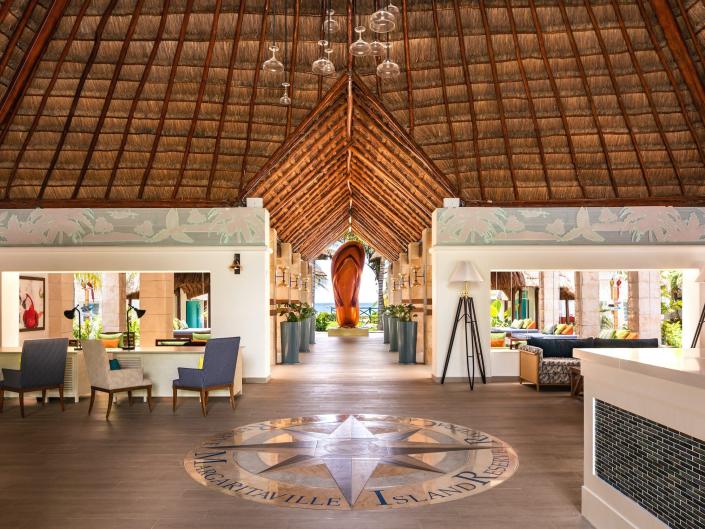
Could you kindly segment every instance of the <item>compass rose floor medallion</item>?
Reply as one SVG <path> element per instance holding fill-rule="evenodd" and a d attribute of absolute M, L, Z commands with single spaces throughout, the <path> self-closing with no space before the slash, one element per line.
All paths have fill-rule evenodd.
<path fill-rule="evenodd" d="M 467 427 L 434 420 L 380 415 L 325 415 L 267 421 L 248 425 L 214 436 L 187 454 L 184 465 L 191 477 L 207 487 L 245 499 L 278 506 L 330 510 L 360 510 L 420 506 L 460 499 L 488 490 L 512 476 L 518 466 L 518 457 L 510 446 L 489 434 Z"/>

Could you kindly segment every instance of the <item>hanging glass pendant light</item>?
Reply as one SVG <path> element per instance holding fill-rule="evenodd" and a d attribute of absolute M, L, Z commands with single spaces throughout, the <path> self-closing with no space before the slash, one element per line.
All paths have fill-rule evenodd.
<path fill-rule="evenodd" d="M 390 0 L 387 6 L 386 10 L 390 13 L 396 18 L 400 15 L 400 11 L 398 7 L 394 5 L 392 1 Z"/>
<path fill-rule="evenodd" d="M 385 51 L 385 47 L 383 43 L 378 40 L 375 35 L 375 39 L 370 43 L 370 55 L 377 56 L 383 56 Z"/>
<path fill-rule="evenodd" d="M 334 66 L 328 57 L 324 57 L 324 53 L 328 53 L 327 54 L 333 50 L 327 47 L 329 42 L 325 40 L 320 40 L 318 43 L 321 48 L 321 51 L 318 59 L 312 63 L 312 72 L 317 75 L 329 75 L 335 71 L 335 67 Z"/>
<path fill-rule="evenodd" d="M 279 102 L 282 105 L 287 106 L 291 104 L 291 100 L 289 96 L 288 90 L 290 85 L 288 82 L 282 82 L 281 85 L 283 88 L 283 95 L 280 97 Z"/>
<path fill-rule="evenodd" d="M 272 56 L 264 62 L 262 67 L 264 71 L 276 73 L 277 72 L 283 72 L 284 68 L 282 63 L 276 56 L 276 52 L 279 51 L 279 47 L 275 44 L 271 45 L 268 49 L 272 52 Z"/>
<path fill-rule="evenodd" d="M 324 71 L 323 75 L 331 75 L 335 73 L 335 68 L 334 64 L 330 58 L 330 56 L 333 52 L 333 50 L 330 46 L 323 50 L 327 56 L 325 60 L 326 62 L 324 66 Z"/>
<path fill-rule="evenodd" d="M 390 59 L 390 50 L 389 52 L 391 46 L 389 42 L 385 43 L 386 52 L 386 56 L 385 60 L 378 65 L 376 71 L 377 74 L 380 78 L 389 79 L 397 77 L 400 73 L 400 68 L 398 64 Z"/>
<path fill-rule="evenodd" d="M 353 29 L 358 35 L 358 39 L 350 45 L 349 52 L 354 56 L 359 57 L 369 55 L 371 51 L 370 44 L 363 40 L 362 34 L 365 30 L 365 26 L 358 26 Z"/>
<path fill-rule="evenodd" d="M 386 8 L 383 8 L 376 11 L 370 16 L 369 23 L 369 27 L 374 31 L 378 33 L 387 33 L 393 31 L 396 26 L 396 16 Z"/>
<path fill-rule="evenodd" d="M 323 30 L 325 34 L 329 35 L 335 33 L 340 29 L 340 25 L 338 21 L 333 18 L 334 13 L 334 9 L 327 9 L 327 15 L 323 23 Z"/>

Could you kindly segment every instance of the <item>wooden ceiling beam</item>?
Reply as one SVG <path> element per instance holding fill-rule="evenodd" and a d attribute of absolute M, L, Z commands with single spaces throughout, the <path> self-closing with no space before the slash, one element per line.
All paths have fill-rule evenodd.
<path fill-rule="evenodd" d="M 33 119 L 28 132 L 24 135 L 23 143 L 16 156 L 13 167 L 5 187 L 4 198 L 6 202 L 10 199 L 11 189 L 19 169 L 20 164 L 30 142 L 43 115 L 49 96 L 52 92 L 55 86 L 62 67 L 79 29 L 84 16 L 92 0 L 84 0 L 78 13 L 75 18 L 74 22 L 54 68 L 51 79 L 45 91 L 42 96 L 41 100 Z M 10 120 L 4 123 L 2 135 L 0 138 L 0 145 L 3 144 L 10 127 Z M 17 105 L 14 105 L 12 112 L 14 114 L 20 106 L 18 100 Z M 63 10 L 54 16 L 60 18 Z M 21 99 L 24 95 L 24 91 L 17 96 Z M 47 35 L 43 45 L 48 41 L 49 35 Z M 37 51 L 38 55 L 41 55 L 42 51 Z M 9 90 L 4 94 L 7 97 Z M 53 33 L 53 27 L 50 33 Z M 38 56 L 35 60 L 38 62 Z"/>
<path fill-rule="evenodd" d="M 13 110 L 18 104 L 30 82 L 36 67 L 70 0 L 53 0 L 49 6 L 42 22 L 28 46 L 0 102 L 0 127 L 7 125 L 8 119 Z M 3 21 L 10 8 L 12 0 L 6 0 L 2 8 L 5 12 L 2 17 Z"/>
<path fill-rule="evenodd" d="M 261 68 L 264 58 L 263 54 L 267 33 L 267 19 L 270 15 L 271 7 L 270 0 L 265 0 L 261 25 L 259 34 L 260 35 L 257 58 L 255 66 L 252 88 L 249 104 L 246 139 L 245 147 L 240 174 L 240 179 L 238 189 L 238 200 L 242 202 L 243 196 L 243 191 L 247 174 L 247 161 L 251 144 L 252 121 L 253 119 Z"/>
<path fill-rule="evenodd" d="M 348 227 L 347 218 L 335 224 L 331 225 L 329 229 L 314 240 L 302 245 L 298 247 L 300 253 L 310 259 L 317 257 L 322 252 L 332 243 L 342 238 Z"/>
<path fill-rule="evenodd" d="M 669 48 L 695 103 L 702 120 L 705 124 L 705 89 L 685 43 L 671 8 L 668 0 L 650 0 L 652 8 L 664 34 L 666 42 Z M 687 13 L 683 13 L 683 17 L 687 19 Z"/>
<path fill-rule="evenodd" d="M 114 182 L 116 178 L 131 128 L 132 122 L 143 91 L 149 77 L 150 72 L 162 41 L 168 17 L 171 0 L 164 0 L 158 29 L 144 69 L 142 72 L 136 92 L 132 98 L 125 126 L 117 152 L 115 160 L 112 167 L 105 194 L 105 200 L 109 200 L 111 195 Z"/>
<path fill-rule="evenodd" d="M 118 0 L 111 0 L 103 13 L 97 26 L 91 52 L 83 68 L 70 108 L 51 161 L 43 179 L 38 194 L 38 199 L 42 199 L 63 149 L 64 144 L 71 127 L 80 99 L 81 94 L 93 65 L 102 42 L 102 35 L 116 5 Z"/>
<path fill-rule="evenodd" d="M 27 24 L 37 4 L 38 0 L 29 0 L 28 4 L 23 7 L 22 15 L 15 26 L 6 44 L 2 54 L 0 57 L 0 76 L 3 76 L 8 63 L 13 53 L 16 49 L 17 44 L 27 26 Z"/>
<path fill-rule="evenodd" d="M 361 220 L 364 219 L 369 222 L 373 226 L 378 228 L 380 232 L 388 235 L 403 244 L 410 242 L 419 238 L 415 230 L 411 230 L 401 226 L 400 222 L 396 221 L 393 216 L 379 218 L 378 212 L 375 208 L 378 206 L 378 202 L 373 199 L 368 195 L 363 194 L 359 194 L 355 196 L 353 203 L 353 219 Z M 385 210 L 391 214 L 390 209 Z"/>
<path fill-rule="evenodd" d="M 334 220 L 342 215 L 347 219 L 348 199 L 346 189 L 344 185 L 337 185 L 330 193 L 325 208 L 321 207 L 320 200 L 317 208 L 310 208 L 308 215 L 300 215 L 293 217 L 284 218 L 283 215 L 275 216 L 274 221 L 278 231 L 290 242 L 300 243 L 308 238 L 325 229 Z"/>
<path fill-rule="evenodd" d="M 617 18 L 622 36 L 625 43 L 633 66 L 636 72 L 647 99 L 655 123 L 662 142 L 665 148 L 671 165 L 672 165 L 677 182 L 681 193 L 685 194 L 682 176 L 662 124 L 658 110 L 654 101 L 653 95 L 648 83 L 644 77 L 644 73 L 638 60 L 635 53 L 631 38 L 625 24 L 619 5 L 615 0 L 611 0 L 611 4 Z"/>
<path fill-rule="evenodd" d="M 150 155 L 141 180 L 138 193 L 138 199 L 142 199 L 149 176 L 151 172 L 156 154 L 163 130 L 166 116 L 171 97 L 174 82 L 178 68 L 190 17 L 193 7 L 194 0 L 187 0 L 187 2 L 180 29 L 176 48 L 171 66 L 165 94 L 162 102 L 159 120 L 150 151 Z"/>
<path fill-rule="evenodd" d="M 4 23 L 5 19 L 9 13 L 13 3 L 13 0 L 4 0 L 0 6 L 0 25 Z"/>
<path fill-rule="evenodd" d="M 218 28 L 218 22 L 220 17 L 222 6 L 222 0 L 215 0 L 215 5 L 212 20 L 210 36 L 198 91 L 193 114 L 187 135 L 186 142 L 176 182 L 172 194 L 172 199 L 176 201 L 181 186 L 186 169 L 191 149 L 193 138 L 197 124 L 209 74 Z"/>
<path fill-rule="evenodd" d="M 460 55 L 463 68 L 463 76 L 471 119 L 471 132 L 474 158 L 476 165 L 478 184 L 481 200 L 486 200 L 485 186 L 483 180 L 481 158 L 479 148 L 477 118 L 475 108 L 475 99 L 470 76 L 465 43 L 465 37 L 460 14 L 460 10 L 458 0 L 453 0 L 453 4 Z M 462 189 L 458 189 L 458 196 L 462 196 Z"/>
<path fill-rule="evenodd" d="M 292 39 L 292 47 L 290 63 L 290 69 L 288 78 L 290 93 L 290 97 L 293 102 L 295 95 L 295 82 L 297 62 L 297 56 L 299 36 L 300 26 L 300 14 L 301 0 L 294 0 L 294 25 Z M 285 138 L 288 138 L 291 129 L 292 119 L 292 104 L 287 105 L 286 119 Z"/>
<path fill-rule="evenodd" d="M 409 128 L 408 133 L 413 139 L 415 122 L 414 113 L 413 87 L 411 73 L 410 49 L 409 34 L 409 29 L 407 0 L 402 0 L 402 14 L 403 32 L 404 48 L 405 70 L 407 89 Z"/>
<path fill-rule="evenodd" d="M 356 216 L 353 211 L 353 220 L 352 225 L 353 231 L 361 231 L 366 234 L 372 245 L 378 248 L 384 248 L 392 255 L 403 252 L 408 242 L 389 233 L 381 232 L 379 228 L 368 222 L 364 217 Z"/>
<path fill-rule="evenodd" d="M 81 187 L 85 179 L 89 167 L 105 121 L 109 107 L 110 107 L 116 86 L 121 74 L 127 52 L 130 45 L 144 4 L 144 0 L 138 0 L 133 10 L 128 29 L 123 41 L 106 96 L 105 96 L 97 124 L 92 135 L 88 150 L 78 177 L 77 182 L 72 193 L 72 199 L 76 199 L 79 195 Z"/>

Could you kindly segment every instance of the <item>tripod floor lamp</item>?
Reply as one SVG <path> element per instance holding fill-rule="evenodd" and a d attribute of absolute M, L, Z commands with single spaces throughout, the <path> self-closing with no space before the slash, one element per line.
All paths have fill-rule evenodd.
<path fill-rule="evenodd" d="M 705 322 L 705 303 L 703 306 L 693 339 L 691 344 L 691 348 L 696 348 L 698 340 L 700 336 L 703 325 Z M 699 275 L 695 281 L 697 283 L 705 283 L 705 270 L 699 274 Z"/>
<path fill-rule="evenodd" d="M 477 322 L 477 318 L 473 300 L 469 292 L 469 284 L 484 282 L 482 277 L 472 262 L 468 261 L 462 261 L 457 263 L 449 279 L 449 284 L 463 284 L 460 294 L 453 324 L 453 328 L 445 360 L 441 383 L 444 384 L 458 328 L 461 324 L 463 329 L 467 373 L 470 390 L 474 389 L 475 370 L 477 365 L 483 383 L 486 383 L 486 378 L 483 352 Z"/>

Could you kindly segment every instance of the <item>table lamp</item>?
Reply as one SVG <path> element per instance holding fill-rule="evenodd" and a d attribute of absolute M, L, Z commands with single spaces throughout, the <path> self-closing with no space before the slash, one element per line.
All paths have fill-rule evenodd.
<path fill-rule="evenodd" d="M 136 340 L 132 338 L 129 330 L 130 318 L 130 311 L 134 312 L 138 319 L 140 319 L 146 314 L 146 310 L 137 308 L 130 304 L 129 304 L 126 311 L 126 338 L 123 342 L 123 346 L 122 349 L 127 350 L 135 350 L 135 342 Z"/>
<path fill-rule="evenodd" d="M 482 382 L 486 383 L 485 365 L 473 299 L 470 295 L 469 287 L 471 283 L 479 283 L 485 281 L 472 261 L 460 261 L 456 265 L 448 281 L 451 285 L 462 285 L 462 289 L 459 294 L 459 298 L 454 320 L 452 332 L 445 360 L 441 383 L 444 383 L 453 347 L 459 324 L 462 322 L 464 337 L 466 364 L 470 389 L 474 389 L 475 361 L 476 356 Z M 470 329 L 470 340 L 468 340 L 468 325 Z"/>
<path fill-rule="evenodd" d="M 83 349 L 81 343 L 82 335 L 82 329 L 81 310 L 79 309 L 79 305 L 77 305 L 71 309 L 67 310 L 66 309 L 63 313 L 66 318 L 70 320 L 73 320 L 76 313 L 78 314 L 79 323 L 78 336 L 78 346 L 74 349 L 79 350 Z"/>

